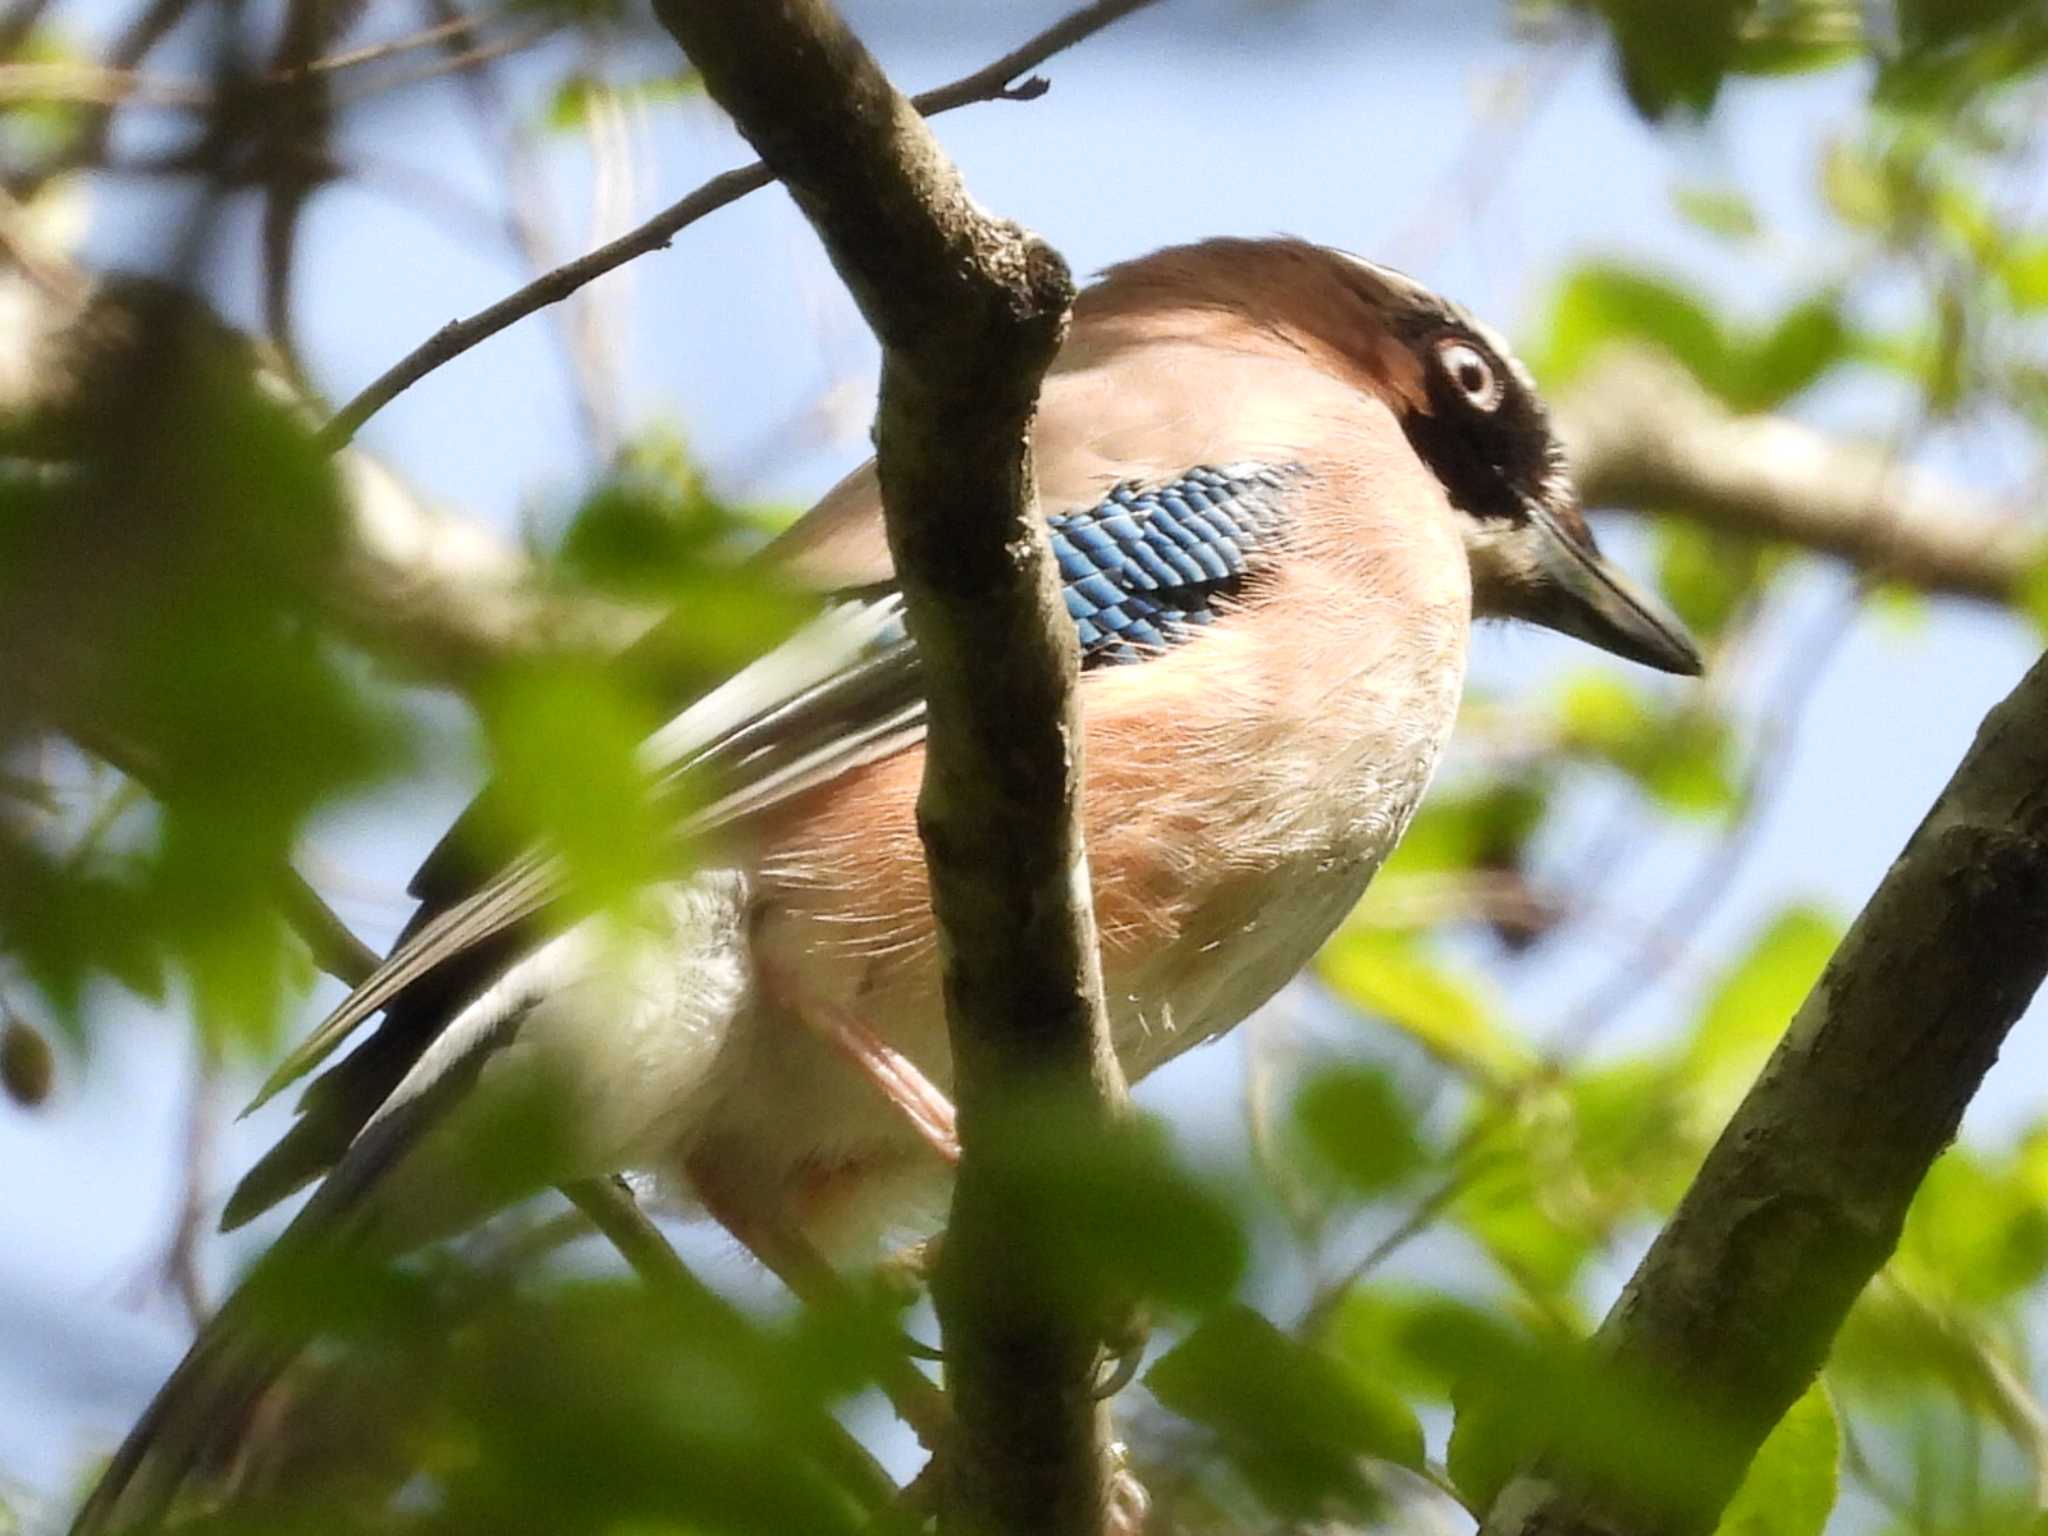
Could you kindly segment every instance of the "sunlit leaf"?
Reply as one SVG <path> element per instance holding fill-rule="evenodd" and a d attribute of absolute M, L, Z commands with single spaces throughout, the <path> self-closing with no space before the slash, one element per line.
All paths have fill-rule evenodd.
<path fill-rule="evenodd" d="M 1913 1200 L 1895 1260 L 1903 1277 L 1932 1298 L 1984 1303 L 2000 1300 L 2038 1282 L 2048 1271 L 2048 1206 L 2037 1189 L 2038 1170 L 2027 1154 L 2011 1159 L 1987 1156 L 1965 1147 L 1953 1147 L 1939 1158 Z"/>
<path fill-rule="evenodd" d="M 542 120 L 547 131 L 558 133 L 581 131 L 588 125 L 594 108 L 601 103 L 614 110 L 671 104 L 703 95 L 702 79 L 693 71 L 680 71 L 628 81 L 601 80 L 580 72 L 563 79 L 549 99 Z"/>
<path fill-rule="evenodd" d="M 1618 340 L 1646 341 L 1658 346 L 1704 381 L 1721 379 L 1726 366 L 1725 345 L 1717 319 L 1691 292 L 1675 284 L 1622 267 L 1594 263 L 1574 270 L 1553 302 L 1546 346 L 1535 361 L 1549 388 L 1562 388 L 1580 375 L 1600 350 Z"/>
<path fill-rule="evenodd" d="M 1316 963 L 1318 977 L 1350 1006 L 1401 1031 L 1434 1056 L 1464 1072 L 1492 1081 L 1504 1081 L 1520 1073 L 1530 1062 L 1530 1052 L 1501 1021 L 1497 1011 L 1472 980 L 1431 957 L 1426 943 L 1417 936 L 1355 925 L 1346 928 L 1321 951 Z"/>
<path fill-rule="evenodd" d="M 1719 815 L 1732 808 L 1736 797 L 1732 737 L 1724 720 L 1698 704 L 1665 705 L 1608 669 L 1585 669 L 1570 675 L 1560 693 L 1558 704 L 1561 743 L 1568 749 L 1601 758 L 1628 774 L 1668 810 L 1692 815 Z"/>
<path fill-rule="evenodd" d="M 485 702 L 484 718 L 495 776 L 491 807 L 510 822 L 500 835 L 510 847 L 539 837 L 562 858 L 581 904 L 593 907 L 616 905 L 661 873 L 670 850 L 664 820 L 650 801 L 650 789 L 638 757 L 640 743 L 657 722 L 602 669 L 565 661 L 517 669 L 498 680 Z"/>
<path fill-rule="evenodd" d="M 1763 1443 L 1718 1526 L 1718 1536 L 1819 1536 L 1836 1502 L 1841 1435 L 1833 1405 L 1826 1391 L 1816 1382 L 1794 1403 Z"/>
<path fill-rule="evenodd" d="M 1840 924 L 1816 908 L 1795 906 L 1778 913 L 1715 983 L 1704 1000 L 1683 1058 L 1703 1120 L 1717 1126 L 1731 1112 L 1819 977 L 1843 934 Z"/>
<path fill-rule="evenodd" d="M 1739 241 L 1754 238 L 1760 231 L 1760 222 L 1751 201 L 1737 188 L 1725 185 L 1685 184 L 1675 188 L 1672 194 L 1673 205 L 1682 217 L 1700 229 L 1725 239 Z"/>
<path fill-rule="evenodd" d="M 2048 238 L 2038 237 L 2011 243 L 1999 253 L 1992 269 L 2004 287 L 2010 302 L 2019 310 L 2037 311 L 2048 307 Z"/>

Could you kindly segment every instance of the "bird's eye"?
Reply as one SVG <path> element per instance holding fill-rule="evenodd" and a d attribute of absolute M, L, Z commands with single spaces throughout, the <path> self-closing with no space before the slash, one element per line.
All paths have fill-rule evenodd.
<path fill-rule="evenodd" d="M 1457 339 L 1446 339 L 1438 344 L 1436 358 L 1450 384 L 1474 409 L 1490 413 L 1500 405 L 1503 391 L 1499 376 L 1493 364 L 1473 344 Z"/>

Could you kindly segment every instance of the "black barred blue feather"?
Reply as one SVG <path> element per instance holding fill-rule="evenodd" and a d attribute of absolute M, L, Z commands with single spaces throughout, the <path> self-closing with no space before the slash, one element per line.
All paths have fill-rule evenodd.
<path fill-rule="evenodd" d="M 1297 466 L 1234 465 L 1193 468 L 1168 484 L 1148 487 L 1134 482 L 1117 486 L 1096 506 L 1048 518 L 1052 547 L 1062 575 L 1067 608 L 1077 627 L 1084 667 L 1137 662 L 1157 653 L 1214 619 L 1218 600 L 1236 593 L 1259 559 L 1272 554 L 1284 532 L 1283 493 L 1301 472 Z"/>

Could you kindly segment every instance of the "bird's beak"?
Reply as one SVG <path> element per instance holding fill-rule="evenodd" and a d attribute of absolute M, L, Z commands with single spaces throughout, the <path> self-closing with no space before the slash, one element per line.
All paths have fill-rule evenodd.
<path fill-rule="evenodd" d="M 1670 673 L 1696 677 L 1703 671 L 1702 653 L 1679 619 L 1590 545 L 1570 536 L 1549 509 L 1537 503 L 1530 507 L 1531 522 L 1539 529 L 1538 554 L 1546 597 L 1541 611 L 1527 615 L 1534 621 L 1627 659 Z"/>

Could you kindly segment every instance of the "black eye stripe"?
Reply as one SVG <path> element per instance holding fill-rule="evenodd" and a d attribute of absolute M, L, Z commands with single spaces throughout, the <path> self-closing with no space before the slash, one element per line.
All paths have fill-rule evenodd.
<path fill-rule="evenodd" d="M 1405 412 L 1401 423 L 1412 446 L 1443 484 L 1452 504 L 1471 516 L 1491 521 L 1524 522 L 1529 504 L 1546 499 L 1557 449 L 1544 409 L 1520 370 L 1470 327 L 1439 321 L 1410 333 L 1410 342 L 1423 361 L 1426 405 Z"/>

